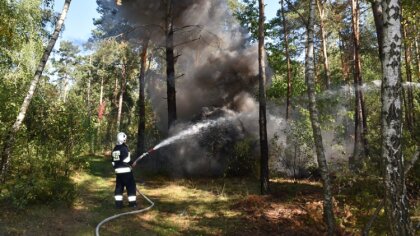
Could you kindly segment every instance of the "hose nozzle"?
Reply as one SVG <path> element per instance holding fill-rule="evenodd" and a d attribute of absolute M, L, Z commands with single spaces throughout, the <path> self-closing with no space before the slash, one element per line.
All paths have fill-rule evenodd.
<path fill-rule="evenodd" d="M 156 150 L 153 148 L 151 148 L 151 149 L 144 153 L 135 160 L 134 163 L 135 164 L 140 160 L 150 154 L 154 151 Z"/>

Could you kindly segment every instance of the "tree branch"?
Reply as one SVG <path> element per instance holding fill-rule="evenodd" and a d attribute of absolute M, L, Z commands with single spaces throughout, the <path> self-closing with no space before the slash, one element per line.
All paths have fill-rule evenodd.
<path fill-rule="evenodd" d="M 307 28 L 308 28 L 308 24 L 309 25 L 307 20 L 306 19 L 293 5 L 289 0 L 285 0 L 285 2 L 289 5 L 287 6 L 293 10 L 291 11 L 293 11 L 298 14 L 299 17 L 302 22 L 305 26 Z"/>

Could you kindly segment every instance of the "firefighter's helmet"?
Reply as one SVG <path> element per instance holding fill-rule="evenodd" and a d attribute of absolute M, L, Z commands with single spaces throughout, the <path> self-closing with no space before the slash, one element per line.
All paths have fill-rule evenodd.
<path fill-rule="evenodd" d="M 118 144 L 122 144 L 126 142 L 127 138 L 127 135 L 123 132 L 121 132 L 117 134 L 117 142 Z"/>

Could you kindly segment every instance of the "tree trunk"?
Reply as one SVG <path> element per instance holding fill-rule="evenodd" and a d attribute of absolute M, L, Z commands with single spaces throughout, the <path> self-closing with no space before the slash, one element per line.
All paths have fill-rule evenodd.
<path fill-rule="evenodd" d="M 420 55 L 418 42 L 419 40 L 417 28 L 417 24 L 413 24 L 414 40 L 414 49 L 415 53 L 414 57 L 416 62 L 417 68 L 416 72 L 417 76 L 417 81 L 420 82 Z M 411 3 L 411 7 L 414 7 L 417 0 L 412 0 Z"/>
<path fill-rule="evenodd" d="M 102 145 L 103 143 L 103 139 L 101 133 L 102 119 L 105 112 L 105 104 L 103 104 L 103 94 L 104 80 L 102 75 L 101 77 L 100 94 L 99 101 L 98 116 L 98 120 L 97 137 L 98 137 L 96 141 L 97 141 L 97 145 Z"/>
<path fill-rule="evenodd" d="M 42 74 L 51 52 L 55 44 L 61 30 L 69 8 L 71 0 L 65 0 L 64 4 L 59 20 L 58 20 L 53 33 L 38 65 L 37 69 L 31 82 L 30 87 L 22 104 L 18 115 L 15 122 L 12 127 L 8 132 L 5 138 L 3 149 L 1 156 L 1 161 L 0 178 L 3 183 L 6 177 L 10 161 L 11 155 L 17 132 L 18 132 L 25 117 L 26 113 L 35 91 L 40 78 Z"/>
<path fill-rule="evenodd" d="M 381 123 L 382 127 L 382 159 L 384 160 L 385 186 L 386 199 L 385 204 L 386 213 L 388 217 L 391 235 L 412 235 L 408 201 L 406 192 L 404 166 L 402 151 L 402 112 L 401 89 L 401 43 L 402 38 L 401 29 L 401 16 L 400 12 L 401 6 L 399 0 L 388 0 L 382 2 L 384 29 L 383 51 L 384 55 L 382 63 L 383 78 L 381 91 L 382 113 Z"/>
<path fill-rule="evenodd" d="M 141 155 L 145 150 L 145 72 L 147 60 L 147 54 L 149 39 L 147 38 L 143 40 L 142 50 L 140 55 L 140 59 L 141 65 L 140 63 L 139 85 L 139 98 L 138 102 L 139 112 L 139 118 L 137 138 L 137 156 Z"/>
<path fill-rule="evenodd" d="M 284 8 L 284 4 L 283 0 L 281 0 L 281 10 L 284 35 L 285 52 L 287 63 L 287 91 L 286 110 L 286 121 L 288 120 L 290 111 L 290 102 L 292 90 L 291 71 L 291 65 L 289 52 L 288 35 L 285 13 Z"/>
<path fill-rule="evenodd" d="M 88 76 L 87 93 L 87 101 L 86 99 L 87 105 L 87 113 L 88 123 L 89 131 L 88 129 L 89 134 L 90 150 L 90 154 L 94 154 L 94 140 L 93 131 L 91 127 L 91 105 L 90 101 L 91 85 L 91 76 L 89 72 Z"/>
<path fill-rule="evenodd" d="M 259 17 L 258 40 L 258 51 L 259 73 L 259 123 L 260 143 L 261 159 L 260 168 L 261 194 L 263 195 L 268 193 L 269 189 L 269 170 L 268 163 L 269 159 L 268 154 L 268 142 L 267 138 L 266 115 L 266 93 L 265 89 L 266 83 L 265 62 L 264 33 L 264 23 L 265 19 L 264 8 L 264 0 L 259 0 Z"/>
<path fill-rule="evenodd" d="M 416 30 L 416 25 L 414 25 L 414 29 L 415 35 L 414 41 L 415 57 L 416 62 L 417 66 L 417 81 L 420 82 L 420 55 L 418 41 L 418 34 Z"/>
<path fill-rule="evenodd" d="M 324 76 L 324 80 L 326 89 L 329 89 L 330 87 L 331 80 L 328 57 L 327 48 L 327 41 L 326 36 L 324 23 L 325 17 L 325 13 L 324 2 L 321 1 L 323 0 L 317 0 L 317 4 L 320 20 L 320 29 L 322 46 L 323 56 Z"/>
<path fill-rule="evenodd" d="M 403 23 L 402 25 L 404 45 L 404 47 L 405 57 L 404 55 L 405 62 L 406 76 L 406 80 L 408 83 L 408 85 L 406 89 L 407 97 L 407 107 L 406 114 L 408 123 L 407 124 L 409 129 L 412 130 L 414 126 L 415 122 L 414 115 L 414 100 L 412 82 L 411 58 L 411 45 L 408 41 L 407 34 L 407 27 L 405 27 Z"/>
<path fill-rule="evenodd" d="M 173 5 L 172 0 L 168 0 L 166 4 L 167 4 L 166 20 L 166 52 L 167 74 L 167 92 L 168 114 L 168 130 L 175 121 L 177 120 L 176 102 L 175 77 L 175 68 L 174 47 L 173 43 L 174 38 L 173 21 L 172 11 Z"/>
<path fill-rule="evenodd" d="M 335 223 L 333 209 L 333 204 L 331 186 L 329 175 L 328 166 L 325 156 L 321 132 L 317 108 L 316 105 L 315 90 L 314 65 L 313 61 L 314 53 L 314 32 L 315 10 L 315 0 L 310 0 L 309 23 L 307 31 L 307 44 L 305 62 L 305 79 L 307 84 L 308 92 L 310 116 L 315 144 L 317 159 L 320 170 L 323 183 L 324 194 L 323 195 L 324 200 L 323 204 L 324 208 L 324 216 L 328 229 L 328 235 L 334 235 L 335 231 Z"/>
<path fill-rule="evenodd" d="M 352 18 L 353 49 L 354 71 L 353 75 L 354 75 L 355 103 L 355 129 L 354 138 L 355 136 L 354 150 L 353 154 L 349 161 L 350 168 L 354 170 L 360 169 L 363 158 L 367 156 L 368 149 L 366 135 L 367 137 L 367 129 L 366 114 L 364 102 L 364 97 L 362 88 L 363 84 L 361 74 L 360 47 L 360 36 L 359 17 L 360 13 L 359 4 L 359 0 L 351 0 Z"/>
<path fill-rule="evenodd" d="M 382 0 L 371 0 L 371 5 L 374 19 L 377 37 L 378 44 L 378 48 L 379 58 L 381 59 L 383 55 L 382 49 L 383 41 L 383 25 L 382 12 L 382 8 L 381 4 Z"/>
<path fill-rule="evenodd" d="M 342 73 L 345 82 L 349 82 L 349 68 L 346 59 L 347 58 L 345 50 L 345 46 L 343 36 L 341 32 L 339 32 L 338 35 L 339 35 L 339 39 L 340 43 L 339 44 L 340 52 L 340 56 Z"/>
<path fill-rule="evenodd" d="M 100 101 L 99 101 L 101 105 L 103 102 L 103 96 L 104 82 L 103 76 L 101 76 L 101 80 L 100 93 Z"/>
<path fill-rule="evenodd" d="M 123 97 L 125 92 L 126 86 L 126 75 L 127 77 L 126 68 L 126 64 L 123 62 L 121 74 L 122 74 L 121 88 L 120 93 L 118 105 L 117 121 L 116 126 L 116 131 L 119 132 L 120 130 L 121 119 L 122 113 L 123 101 Z"/>

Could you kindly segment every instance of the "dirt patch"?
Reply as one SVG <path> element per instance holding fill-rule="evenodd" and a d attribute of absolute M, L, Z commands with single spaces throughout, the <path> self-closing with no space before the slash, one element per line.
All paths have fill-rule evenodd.
<path fill-rule="evenodd" d="M 238 210 L 245 213 L 244 218 L 248 221 L 247 225 L 253 225 L 247 229 L 247 235 L 321 235 L 325 232 L 325 228 L 323 222 L 318 222 L 318 219 L 312 217 L 312 215 L 305 205 L 302 206 L 300 202 L 290 203 L 286 203 L 272 196 L 265 196 L 251 195 L 232 205 L 232 209 Z"/>
<path fill-rule="evenodd" d="M 275 189 L 278 190 L 267 196 L 251 195 L 239 200 L 231 205 L 231 209 L 243 212 L 243 217 L 246 222 L 246 231 L 245 235 L 326 235 L 326 226 L 323 219 L 323 207 L 321 189 L 319 186 L 306 184 L 300 186 L 294 182 L 292 189 L 290 183 L 278 184 Z M 340 207 L 335 200 L 334 210 L 337 217 L 344 219 L 348 222 L 352 221 L 354 216 L 351 213 L 348 205 L 343 204 Z M 353 235 L 345 230 L 346 226 L 341 222 L 338 226 L 337 235 Z M 285 198 L 293 194 L 293 199 Z"/>

